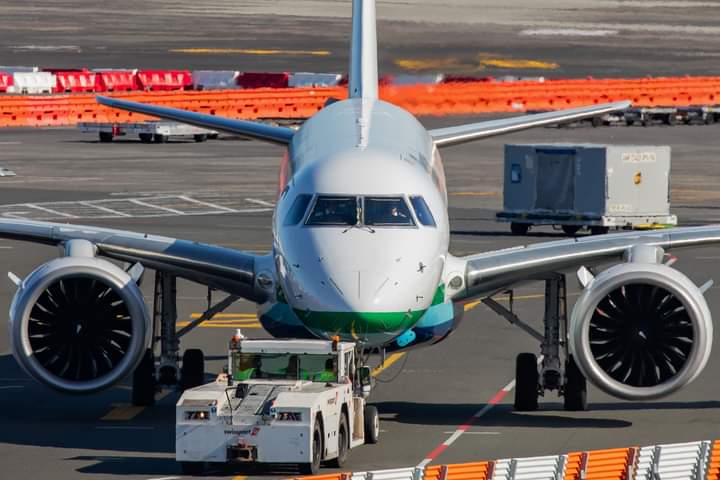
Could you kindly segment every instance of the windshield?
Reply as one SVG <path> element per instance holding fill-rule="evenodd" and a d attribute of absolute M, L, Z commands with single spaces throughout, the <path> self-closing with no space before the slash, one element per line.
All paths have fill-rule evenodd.
<path fill-rule="evenodd" d="M 402 197 L 365 197 L 364 202 L 364 224 L 371 226 L 413 226 L 414 224 L 410 211 L 405 201 Z"/>
<path fill-rule="evenodd" d="M 286 354 L 250 353 L 234 352 L 233 357 L 233 379 L 239 381 L 254 379 L 274 379 L 307 380 L 322 382 L 336 382 L 338 377 L 336 356 L 332 355 Z"/>
<path fill-rule="evenodd" d="M 357 198 L 353 196 L 319 196 L 316 201 L 306 223 L 308 225 L 322 225 L 345 226 L 351 226 L 357 224 L 358 216 L 358 211 Z"/>

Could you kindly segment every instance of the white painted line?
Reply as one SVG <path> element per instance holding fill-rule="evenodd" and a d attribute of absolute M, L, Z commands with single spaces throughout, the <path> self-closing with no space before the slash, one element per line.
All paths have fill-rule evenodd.
<path fill-rule="evenodd" d="M 176 480 L 181 479 L 181 477 L 175 476 L 172 476 L 168 477 L 161 477 L 148 479 L 151 480 Z"/>
<path fill-rule="evenodd" d="M 0 249 L 6 250 L 13 249 L 13 247 L 9 246 L 0 246 Z"/>
<path fill-rule="evenodd" d="M 148 203 L 135 199 L 128 199 L 129 202 L 142 206 L 163 210 L 174 214 L 181 215 L 186 215 L 186 212 L 166 207 L 155 205 Z"/>
<path fill-rule="evenodd" d="M 95 429 L 106 430 L 154 430 L 155 428 L 156 427 L 144 426 L 96 426 Z"/>
<path fill-rule="evenodd" d="M 219 205 L 213 203 L 202 201 L 188 197 L 184 195 L 176 197 L 183 200 L 188 202 L 195 203 L 202 205 L 207 206 L 214 209 L 229 212 L 236 212 L 237 210 Z"/>
<path fill-rule="evenodd" d="M 0 145 L 13 145 L 20 144 L 23 142 L 17 141 L 2 141 L 1 143 L 0 141 Z"/>
<path fill-rule="evenodd" d="M 265 201 L 260 199 L 249 198 L 245 198 L 246 201 L 250 203 L 256 204 L 269 207 L 275 207 L 275 204 L 270 202 Z"/>
<path fill-rule="evenodd" d="M 618 34 L 618 30 L 602 30 L 565 28 L 548 28 L 546 29 L 528 29 L 520 31 L 519 35 L 528 36 L 567 36 L 590 37 L 599 37 L 610 36 Z"/>
<path fill-rule="evenodd" d="M 15 389 L 21 389 L 25 387 L 23 386 L 18 386 L 13 385 L 9 386 L 0 386 L 0 390 Z"/>
<path fill-rule="evenodd" d="M 74 215 L 70 214 L 69 214 L 48 208 L 35 204 L 29 203 L 25 203 L 27 204 L 23 204 L 24 206 L 37 209 L 43 211 L 56 215 L 57 215 L 68 218 L 79 218 Z"/>
<path fill-rule="evenodd" d="M 127 217 L 131 217 L 131 215 L 126 213 L 122 212 L 98 205 L 91 201 L 80 201 L 79 204 L 90 207 L 112 214 L 116 216 Z"/>
<path fill-rule="evenodd" d="M 490 431 L 467 431 L 463 434 L 468 435 L 500 435 L 501 433 L 502 432 Z M 442 432 L 445 434 L 453 434 L 457 432 L 445 431 L 447 432 Z"/>

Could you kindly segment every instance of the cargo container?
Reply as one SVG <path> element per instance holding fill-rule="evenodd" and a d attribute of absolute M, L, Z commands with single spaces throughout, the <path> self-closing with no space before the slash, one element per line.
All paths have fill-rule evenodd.
<path fill-rule="evenodd" d="M 669 182 L 671 159 L 670 147 L 662 146 L 539 144 L 505 145 L 504 184 L 504 208 L 495 215 L 498 221 L 511 223 L 511 231 L 515 234 L 525 234 L 533 225 L 551 225 L 559 227 L 571 236 L 584 227 L 592 233 L 604 233 L 611 229 L 655 228 L 677 225 L 677 217 L 670 214 Z"/>

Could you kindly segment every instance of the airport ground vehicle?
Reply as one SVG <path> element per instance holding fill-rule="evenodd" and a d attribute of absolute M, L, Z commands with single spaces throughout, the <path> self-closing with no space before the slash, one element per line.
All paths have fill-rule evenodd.
<path fill-rule="evenodd" d="M 237 335 L 231 341 L 228 357 L 228 373 L 220 376 L 213 382 L 185 391 L 176 406 L 176 459 L 181 463 L 184 473 L 195 474 L 202 472 L 205 462 L 287 463 L 298 464 L 302 473 L 317 473 L 322 461 L 340 468 L 345 462 L 349 449 L 368 443 L 376 443 L 379 438 L 379 420 L 376 408 L 365 404 L 365 394 L 369 393 L 369 367 L 356 367 L 355 343 L 333 340 L 249 340 Z"/>
<path fill-rule="evenodd" d="M 218 132 L 216 131 L 176 122 L 162 121 L 149 121 L 147 122 L 121 123 L 95 123 L 91 122 L 78 124 L 79 130 L 84 133 L 97 133 L 101 142 L 111 142 L 114 137 L 128 135 L 138 135 L 140 139 L 143 143 L 165 143 L 172 137 L 191 137 L 197 142 L 201 142 L 205 141 L 209 138 L 217 138 Z"/>

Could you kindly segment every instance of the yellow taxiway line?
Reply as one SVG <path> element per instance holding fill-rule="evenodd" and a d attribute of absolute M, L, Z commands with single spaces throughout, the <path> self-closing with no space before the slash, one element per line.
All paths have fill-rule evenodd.
<path fill-rule="evenodd" d="M 178 49 L 170 49 L 169 52 L 174 53 L 199 54 L 230 54 L 261 55 L 282 55 L 305 56 L 328 56 L 332 53 L 327 50 L 298 50 L 276 49 L 254 49 L 232 48 L 182 48 Z"/>
<path fill-rule="evenodd" d="M 112 410 L 102 417 L 101 420 L 106 421 L 128 421 L 133 419 L 143 411 L 147 407 L 141 406 L 136 406 L 125 404 L 115 404 Z M 172 390 L 168 389 L 164 389 L 156 398 L 158 402 L 170 394 Z"/>
<path fill-rule="evenodd" d="M 402 358 L 407 352 L 398 352 L 392 354 L 386 358 L 384 363 L 372 370 L 371 375 L 374 377 L 378 375 Z"/>

